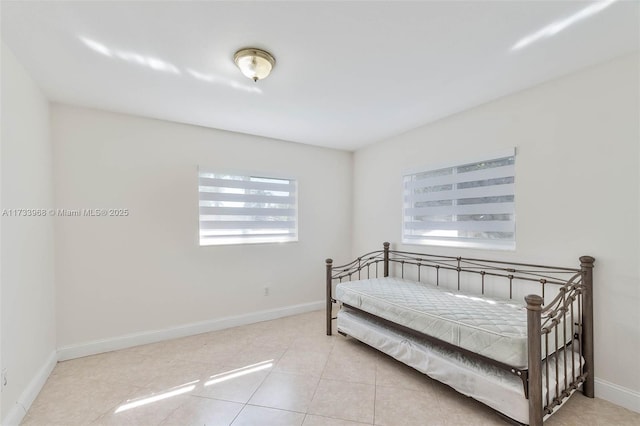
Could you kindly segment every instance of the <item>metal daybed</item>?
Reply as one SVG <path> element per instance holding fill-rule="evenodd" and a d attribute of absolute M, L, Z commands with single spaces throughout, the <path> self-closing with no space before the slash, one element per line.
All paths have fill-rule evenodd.
<path fill-rule="evenodd" d="M 331 259 L 326 260 L 326 319 L 327 335 L 332 335 L 332 320 L 337 319 L 337 332 L 349 335 L 484 403 L 516 423 L 539 426 L 579 388 L 588 397 L 594 397 L 593 354 L 593 256 L 580 257 L 580 268 L 568 268 L 489 260 L 433 255 L 391 250 L 389 243 L 384 243 L 384 248 L 361 256 L 346 265 L 334 266 Z M 341 306 L 337 316 L 333 318 L 333 306 L 337 303 Z M 517 304 L 518 295 L 525 295 L 525 304 Z"/>

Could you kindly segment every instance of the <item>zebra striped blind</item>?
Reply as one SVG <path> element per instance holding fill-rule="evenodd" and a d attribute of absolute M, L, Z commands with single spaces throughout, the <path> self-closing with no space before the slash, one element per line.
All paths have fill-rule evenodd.
<path fill-rule="evenodd" d="M 297 223 L 297 181 L 292 179 L 225 174 L 199 170 L 199 215 L 200 245 L 214 245 L 289 242 L 298 240 Z"/>
<path fill-rule="evenodd" d="M 403 177 L 404 191 L 403 216 L 403 243 L 414 244 L 426 244 L 481 248 L 515 249 L 515 150 L 511 150 L 508 154 L 490 159 L 449 167 L 408 174 Z"/>

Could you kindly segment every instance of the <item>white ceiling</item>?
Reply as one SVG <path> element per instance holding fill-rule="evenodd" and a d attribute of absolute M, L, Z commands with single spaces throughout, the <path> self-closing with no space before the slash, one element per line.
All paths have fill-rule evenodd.
<path fill-rule="evenodd" d="M 639 1 L 619 1 L 588 18 L 515 51 L 510 49 L 520 40 L 557 21 L 570 17 L 593 3 L 570 1 L 288 2 L 79 1 L 1 1 L 2 38 L 51 100 L 60 102 L 335 148 L 353 150 L 505 95 L 639 48 Z M 257 84 L 244 77 L 231 61 L 236 49 L 249 46 L 263 48 L 275 55 L 277 63 L 271 76 Z"/>

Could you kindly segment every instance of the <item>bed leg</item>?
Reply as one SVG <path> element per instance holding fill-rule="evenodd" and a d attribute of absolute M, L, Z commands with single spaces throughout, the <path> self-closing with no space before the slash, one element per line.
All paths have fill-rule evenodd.
<path fill-rule="evenodd" d="M 389 275 L 389 250 L 390 244 L 389 242 L 385 242 L 383 243 L 384 261 L 384 277 L 388 277 Z"/>
<path fill-rule="evenodd" d="M 541 312 L 543 300 L 539 295 L 529 295 L 524 298 L 527 304 L 527 323 L 528 345 L 528 380 L 529 426 L 542 426 L 543 422 L 542 368 L 541 353 Z"/>
<path fill-rule="evenodd" d="M 593 266 L 595 259 L 589 256 L 580 257 L 583 280 L 585 290 L 583 294 L 583 316 L 582 321 L 583 327 L 582 332 L 583 352 L 585 360 L 585 368 L 588 373 L 583 386 L 583 392 L 586 397 L 594 398 L 594 351 L 593 328 Z"/>
<path fill-rule="evenodd" d="M 332 264 L 333 260 L 329 258 L 326 261 L 326 335 L 331 336 L 332 334 L 332 308 L 333 304 L 332 291 Z"/>

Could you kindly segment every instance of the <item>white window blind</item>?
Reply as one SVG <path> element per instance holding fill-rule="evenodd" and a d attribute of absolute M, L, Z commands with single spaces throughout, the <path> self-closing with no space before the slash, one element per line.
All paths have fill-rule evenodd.
<path fill-rule="evenodd" d="M 515 155 L 513 150 L 500 157 L 465 164 L 408 174 L 404 175 L 403 242 L 411 244 L 427 244 L 466 247 L 506 249 L 515 249 Z"/>
<path fill-rule="evenodd" d="M 297 180 L 279 178 L 233 174 L 224 174 L 199 170 L 199 215 L 200 245 L 248 244 L 253 243 L 268 243 L 297 241 Z"/>

